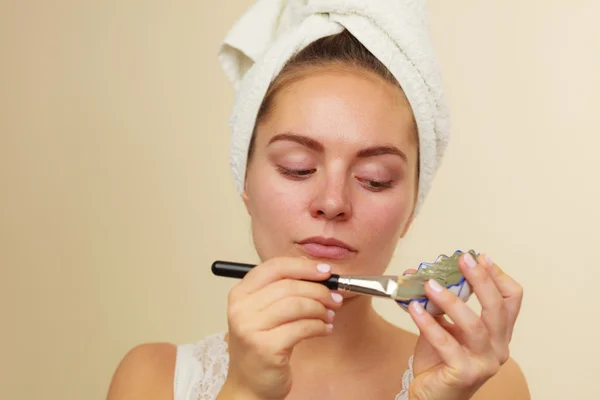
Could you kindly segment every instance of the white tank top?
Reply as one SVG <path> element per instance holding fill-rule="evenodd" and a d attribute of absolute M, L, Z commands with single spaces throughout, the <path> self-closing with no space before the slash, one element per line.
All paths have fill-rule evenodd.
<path fill-rule="evenodd" d="M 229 355 L 227 351 L 227 344 L 224 339 L 225 333 L 221 332 L 208 336 L 194 344 L 186 344 L 177 346 L 177 353 L 174 378 L 174 400 L 215 400 L 223 385 L 227 374 L 229 359 Z M 408 368 L 404 373 L 402 379 L 402 391 L 394 398 L 397 400 L 406 399 L 408 388 L 413 379 L 412 362 L 414 357 L 410 356 Z"/>

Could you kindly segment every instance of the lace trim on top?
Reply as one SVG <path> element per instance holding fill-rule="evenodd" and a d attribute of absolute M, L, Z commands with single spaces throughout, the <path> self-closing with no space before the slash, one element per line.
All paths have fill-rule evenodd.
<path fill-rule="evenodd" d="M 402 389 L 400 393 L 396 396 L 395 400 L 408 400 L 408 390 L 410 385 L 414 379 L 413 370 L 413 363 L 414 355 L 411 355 L 408 362 L 408 369 L 404 372 L 402 380 Z"/>
<path fill-rule="evenodd" d="M 227 343 L 224 339 L 226 334 L 221 332 L 206 337 L 196 343 L 193 347 L 193 358 L 195 366 L 189 365 L 182 365 L 183 368 L 192 368 L 197 369 L 191 375 L 189 385 L 189 390 L 185 390 L 186 394 L 185 399 L 204 400 L 215 400 L 223 385 L 227 375 L 229 363 L 229 355 L 227 351 Z M 395 398 L 395 400 L 407 399 L 408 388 L 413 380 L 413 356 L 411 356 L 408 363 L 408 370 L 405 371 L 402 378 L 402 390 Z M 179 373 L 176 373 L 175 379 L 177 380 Z M 180 400 L 176 396 L 175 400 Z"/>
<path fill-rule="evenodd" d="M 194 348 L 194 359 L 198 361 L 200 372 L 196 381 L 192 383 L 191 391 L 189 399 L 200 400 L 215 400 L 221 389 L 225 381 L 227 375 L 229 362 L 229 355 L 227 351 L 227 343 L 224 339 L 226 333 L 218 333 L 207 337 L 197 343 Z"/>

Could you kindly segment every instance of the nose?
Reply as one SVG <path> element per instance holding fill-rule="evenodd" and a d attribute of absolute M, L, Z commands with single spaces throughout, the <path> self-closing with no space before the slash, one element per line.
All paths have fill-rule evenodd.
<path fill-rule="evenodd" d="M 350 218 L 352 213 L 352 207 L 345 181 L 344 179 L 335 179 L 331 178 L 326 180 L 317 190 L 317 194 L 313 200 L 310 207 L 310 213 L 313 218 L 324 218 L 330 220 L 344 221 Z"/>

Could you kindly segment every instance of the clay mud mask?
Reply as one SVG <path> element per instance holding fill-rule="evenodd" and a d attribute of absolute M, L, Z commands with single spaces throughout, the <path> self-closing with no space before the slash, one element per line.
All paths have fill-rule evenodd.
<path fill-rule="evenodd" d="M 425 295 L 424 285 L 431 279 L 433 279 L 456 295 L 462 300 L 466 302 L 469 298 L 472 292 L 472 288 L 466 280 L 459 268 L 459 259 L 464 253 L 458 249 L 452 256 L 441 255 L 432 263 L 421 263 L 418 269 L 417 273 L 399 278 L 398 286 L 396 291 L 393 296 L 396 301 L 403 309 L 407 310 L 411 301 L 419 301 L 428 312 L 434 315 L 438 315 L 444 313 L 441 309 L 427 299 Z M 477 261 L 478 255 L 473 249 L 467 252 Z"/>

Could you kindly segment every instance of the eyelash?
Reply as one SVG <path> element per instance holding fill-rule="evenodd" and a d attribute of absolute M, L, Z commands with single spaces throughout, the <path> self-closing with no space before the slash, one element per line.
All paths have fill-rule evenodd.
<path fill-rule="evenodd" d="M 291 177 L 298 179 L 304 179 L 308 177 L 308 176 L 316 171 L 316 169 L 302 170 L 295 170 L 289 169 L 279 166 L 277 168 L 278 172 L 282 174 L 283 175 Z"/>
<path fill-rule="evenodd" d="M 374 192 L 379 192 L 392 187 L 392 181 L 387 181 L 383 182 L 368 180 L 361 180 L 361 182 L 366 182 L 368 185 L 367 189 Z"/>
<path fill-rule="evenodd" d="M 285 176 L 291 177 L 295 179 L 302 180 L 307 178 L 317 170 L 315 169 L 300 170 L 296 170 L 288 169 L 277 165 L 277 169 L 279 173 Z M 375 192 L 379 192 L 392 187 L 392 181 L 384 181 L 384 182 L 369 180 L 361 179 L 357 179 L 362 183 L 367 183 L 366 189 Z"/>

